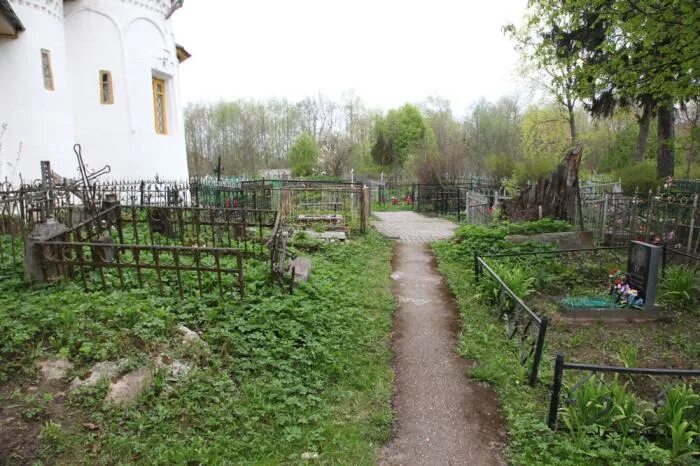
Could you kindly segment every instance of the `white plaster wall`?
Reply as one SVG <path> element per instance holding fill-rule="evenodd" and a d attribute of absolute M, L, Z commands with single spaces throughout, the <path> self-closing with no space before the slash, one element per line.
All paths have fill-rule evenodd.
<path fill-rule="evenodd" d="M 17 39 L 0 39 L 0 124 L 7 125 L 0 143 L 0 181 L 8 180 L 17 185 L 20 175 L 26 181 L 40 178 L 39 160 L 51 160 L 54 170 L 66 173 L 75 166 L 72 149 L 73 141 L 73 128 L 70 104 L 69 88 L 66 76 L 65 45 L 63 23 L 63 0 L 9 0 L 26 29 Z M 50 50 L 55 91 L 45 90 L 41 65 L 41 48 Z M 17 159 L 21 144 L 21 153 Z"/>
<path fill-rule="evenodd" d="M 157 175 L 161 178 L 187 179 L 187 169 L 182 111 L 179 95 L 178 65 L 170 22 L 164 18 L 170 4 L 164 0 L 78 0 L 65 3 L 66 35 L 69 52 L 69 79 L 74 82 L 73 103 L 75 110 L 76 137 L 83 145 L 84 158 L 91 168 L 97 169 L 108 163 L 112 168 L 111 178 L 150 178 Z M 153 75 L 166 79 L 166 94 L 168 135 L 160 135 L 155 133 L 152 85 Z M 112 70 L 115 98 L 114 105 L 100 105 L 98 74 L 100 69 Z"/>
<path fill-rule="evenodd" d="M 129 120 L 126 75 L 124 68 L 120 32 L 118 26 L 108 17 L 96 11 L 84 9 L 67 16 L 65 21 L 68 73 L 71 90 L 75 138 L 82 146 L 83 158 L 89 170 L 96 170 L 110 164 L 114 174 L 125 173 L 129 171 Z M 111 71 L 113 87 L 113 104 L 101 104 L 99 70 Z"/>

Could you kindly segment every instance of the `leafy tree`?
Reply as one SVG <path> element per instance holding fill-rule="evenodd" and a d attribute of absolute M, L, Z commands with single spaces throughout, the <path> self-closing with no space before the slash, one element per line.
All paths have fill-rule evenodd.
<path fill-rule="evenodd" d="M 531 13 L 546 25 L 544 31 L 554 47 L 539 49 L 543 54 L 556 63 L 571 63 L 565 52 L 569 50 L 577 51 L 573 71 L 576 93 L 580 99 L 588 99 L 588 107 L 594 115 L 610 115 L 616 106 L 638 103 L 642 108 L 640 143 L 648 131 L 649 116 L 653 108 L 657 108 L 659 141 L 657 160 L 657 171 L 660 176 L 673 175 L 674 157 L 673 144 L 674 104 L 698 97 L 700 77 L 700 37 L 697 33 L 697 26 L 700 22 L 700 11 L 695 0 L 530 0 Z M 643 145 L 638 144 L 638 159 L 644 152 Z"/>
<path fill-rule="evenodd" d="M 482 169 L 488 155 L 497 154 L 505 157 L 509 157 L 514 161 L 519 159 L 522 155 L 521 136 L 522 113 L 517 99 L 512 97 L 504 97 L 493 103 L 482 99 L 475 106 L 470 116 L 465 122 L 465 134 L 477 169 Z"/>
<path fill-rule="evenodd" d="M 521 185 L 529 181 L 533 182 L 552 171 L 561 160 L 571 144 L 568 131 L 568 117 L 558 108 L 554 107 L 536 108 L 532 107 L 525 113 L 522 126 L 523 156 L 516 164 L 514 173 L 517 182 Z"/>
<path fill-rule="evenodd" d="M 465 126 L 453 116 L 449 101 L 431 96 L 423 106 L 423 112 L 426 124 L 432 131 L 435 138 L 436 151 L 441 155 L 440 162 L 440 174 L 446 173 L 453 178 L 467 173 L 469 169 L 474 167 L 473 153 L 470 149 L 466 137 Z"/>
<path fill-rule="evenodd" d="M 399 109 L 391 109 L 384 118 L 378 118 L 375 124 L 375 142 L 371 151 L 372 157 L 375 163 L 384 167 L 391 167 L 396 172 L 404 166 L 409 158 L 416 155 L 425 142 L 426 134 L 426 125 L 419 109 L 411 104 L 407 104 Z"/>
<path fill-rule="evenodd" d="M 290 149 L 288 157 L 292 173 L 296 176 L 306 176 L 311 175 L 318 162 L 320 150 L 314 138 L 309 133 L 303 133 L 295 142 Z"/>
<path fill-rule="evenodd" d="M 567 15 L 562 2 L 554 0 L 532 1 L 525 19 L 525 26 L 519 30 L 512 24 L 504 26 L 504 32 L 514 40 L 523 61 L 522 72 L 532 78 L 535 82 L 544 87 L 567 112 L 570 138 L 573 144 L 578 138 L 575 116 L 575 108 L 579 97 L 577 93 L 578 77 L 575 71 L 583 52 L 579 44 L 573 41 L 565 42 L 558 39 L 561 34 L 569 34 L 576 27 L 571 16 Z M 541 14 L 544 10 L 548 14 Z"/>

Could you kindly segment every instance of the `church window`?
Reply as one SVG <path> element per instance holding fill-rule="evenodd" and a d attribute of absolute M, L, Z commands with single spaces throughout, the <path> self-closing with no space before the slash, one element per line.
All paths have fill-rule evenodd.
<path fill-rule="evenodd" d="M 113 104 L 114 100 L 112 80 L 111 72 L 104 70 L 100 70 L 99 74 L 100 96 L 100 104 Z"/>
<path fill-rule="evenodd" d="M 155 121 L 155 130 L 157 134 L 167 134 L 166 100 L 165 89 L 165 84 L 164 80 L 153 77 L 153 84 L 154 111 Z"/>
<path fill-rule="evenodd" d="M 41 49 L 41 60 L 43 81 L 45 89 L 50 90 L 54 90 L 54 84 L 51 63 L 50 51 L 45 49 Z"/>

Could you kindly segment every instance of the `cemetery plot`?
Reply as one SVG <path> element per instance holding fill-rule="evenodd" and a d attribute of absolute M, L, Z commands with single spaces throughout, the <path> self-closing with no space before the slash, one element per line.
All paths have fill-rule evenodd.
<path fill-rule="evenodd" d="M 698 203 L 698 194 L 686 193 L 641 196 L 637 195 L 632 196 L 621 193 L 591 193 L 582 193 L 582 221 L 577 214 L 577 223 L 582 222 L 586 229 L 593 231 L 595 238 L 607 245 L 624 245 L 630 240 L 641 240 L 653 243 L 663 243 L 693 255 L 700 255 L 700 209 Z"/>
<path fill-rule="evenodd" d="M 547 464 L 564 457 L 576 463 L 600 457 L 607 463 L 629 463 L 658 464 L 696 457 L 700 446 L 694 433 L 679 441 L 680 432 L 697 432 L 700 404 L 700 356 L 698 298 L 700 287 L 700 260 L 679 248 L 633 243 L 618 247 L 559 249 L 560 244 L 509 241 L 511 234 L 528 235 L 571 228 L 549 220 L 528 223 L 461 227 L 453 240 L 435 245 L 440 265 L 463 307 L 464 328 L 459 351 L 477 362 L 471 374 L 496 384 L 509 419 L 514 463 L 529 464 L 537 457 Z M 536 323 L 548 322 L 539 367 L 534 366 L 537 350 Z M 561 304 L 566 300 L 591 312 L 593 317 L 569 317 Z M 536 368 L 538 382 L 532 391 L 521 388 Z M 649 306 L 658 311 L 657 317 L 641 318 Z M 558 431 L 544 434 L 547 424 Z M 657 279 L 655 299 L 652 290 Z"/>
<path fill-rule="evenodd" d="M 273 226 L 276 212 L 182 207 L 123 207 L 115 205 L 73 228 L 65 228 L 56 222 L 49 233 L 36 229 L 27 242 L 27 275 L 37 281 L 51 281 L 61 277 L 69 279 L 78 278 L 85 288 L 118 286 L 122 288 L 135 285 L 156 284 L 163 294 L 165 287 L 175 288 L 182 297 L 186 288 L 196 288 L 201 292 L 215 287 L 221 294 L 235 290 L 242 296 L 245 288 L 243 261 L 245 255 L 262 254 L 265 249 L 266 234 Z"/>

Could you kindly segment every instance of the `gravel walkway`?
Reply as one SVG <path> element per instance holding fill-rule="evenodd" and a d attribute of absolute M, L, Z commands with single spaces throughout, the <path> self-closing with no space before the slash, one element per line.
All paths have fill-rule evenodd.
<path fill-rule="evenodd" d="M 394 293 L 400 305 L 395 315 L 393 337 L 395 375 L 393 403 L 395 418 L 392 438 L 380 451 L 378 465 L 498 465 L 505 464 L 502 454 L 505 442 L 504 423 L 494 391 L 484 384 L 471 380 L 467 375 L 469 363 L 455 352 L 460 324 L 456 302 L 447 289 L 442 277 L 436 269 L 434 257 L 428 245 L 410 238 L 443 235 L 446 229 L 442 219 L 439 226 L 429 227 L 422 218 L 413 229 L 405 220 L 399 225 L 390 225 L 390 214 L 400 214 L 404 220 L 407 214 L 418 215 L 412 212 L 376 213 L 385 223 L 377 228 L 382 232 L 397 232 L 399 237 L 408 232 L 396 247 L 392 277 L 395 281 Z"/>

